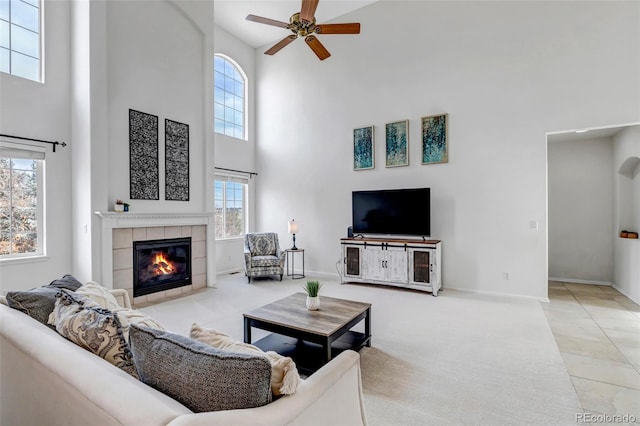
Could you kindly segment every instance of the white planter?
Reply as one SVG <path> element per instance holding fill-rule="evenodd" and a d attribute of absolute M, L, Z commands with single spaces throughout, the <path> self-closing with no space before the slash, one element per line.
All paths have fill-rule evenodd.
<path fill-rule="evenodd" d="M 114 211 L 117 212 L 123 212 L 124 210 L 124 205 L 122 204 L 115 204 L 114 207 Z"/>
<path fill-rule="evenodd" d="M 307 296 L 306 301 L 306 306 L 308 310 L 318 310 L 320 306 L 320 298 L 319 296 L 313 297 Z"/>

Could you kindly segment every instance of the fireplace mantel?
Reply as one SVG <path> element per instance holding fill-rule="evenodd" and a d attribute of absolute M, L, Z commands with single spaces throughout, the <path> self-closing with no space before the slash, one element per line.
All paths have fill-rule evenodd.
<path fill-rule="evenodd" d="M 207 286 L 214 287 L 215 267 L 215 216 L 213 212 L 184 213 L 143 213 L 121 212 L 110 212 L 96 211 L 95 214 L 101 218 L 101 239 L 102 261 L 101 270 L 102 284 L 109 289 L 113 289 L 113 229 L 122 228 L 161 227 L 201 225 L 206 225 L 207 279 Z"/>

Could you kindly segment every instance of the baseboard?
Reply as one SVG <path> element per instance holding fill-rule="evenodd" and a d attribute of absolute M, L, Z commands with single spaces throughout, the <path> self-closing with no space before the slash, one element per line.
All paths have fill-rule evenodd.
<path fill-rule="evenodd" d="M 622 289 L 614 283 L 613 282 L 612 287 L 625 296 L 631 300 L 635 303 L 640 305 L 640 299 L 634 299 L 627 291 Z"/>
<path fill-rule="evenodd" d="M 599 281 L 592 280 L 576 279 L 568 278 L 552 277 L 548 277 L 548 281 L 553 281 L 573 283 L 583 284 L 596 285 L 613 286 L 613 282 Z"/>
<path fill-rule="evenodd" d="M 549 303 L 549 297 L 540 297 L 507 293 L 495 292 L 479 290 L 471 289 L 460 288 L 450 287 L 444 287 L 440 290 L 444 292 L 448 290 L 452 290 L 490 296 L 493 297 L 501 297 L 513 299 L 528 300 L 543 302 Z"/>

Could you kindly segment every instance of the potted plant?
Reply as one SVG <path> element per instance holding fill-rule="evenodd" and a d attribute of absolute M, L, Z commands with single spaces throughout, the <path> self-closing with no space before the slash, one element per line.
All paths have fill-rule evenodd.
<path fill-rule="evenodd" d="M 306 305 L 307 309 L 312 310 L 318 310 L 320 305 L 319 291 L 322 285 L 319 281 L 315 280 L 308 280 L 303 288 L 307 294 Z"/>
<path fill-rule="evenodd" d="M 124 202 L 121 200 L 119 199 L 115 201 L 114 210 L 117 212 L 123 212 L 124 210 Z"/>

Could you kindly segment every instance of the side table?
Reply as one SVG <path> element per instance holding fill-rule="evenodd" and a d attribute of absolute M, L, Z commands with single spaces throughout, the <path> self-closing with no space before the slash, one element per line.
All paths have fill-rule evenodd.
<path fill-rule="evenodd" d="M 305 277 L 304 270 L 304 255 L 305 257 L 304 249 L 285 249 L 286 253 L 287 273 L 286 275 L 292 277 L 292 279 L 300 279 Z M 302 273 L 295 273 L 295 255 L 299 253 L 302 255 Z"/>

